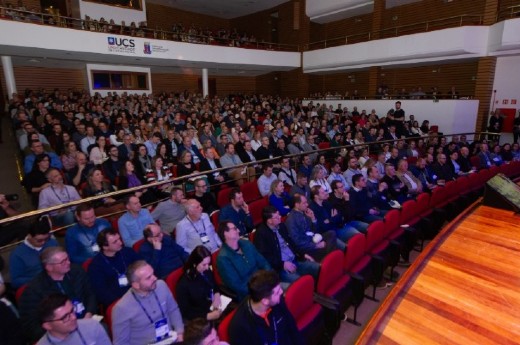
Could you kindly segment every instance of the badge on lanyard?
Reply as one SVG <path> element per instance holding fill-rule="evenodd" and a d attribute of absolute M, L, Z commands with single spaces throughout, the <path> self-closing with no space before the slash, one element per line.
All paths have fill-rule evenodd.
<path fill-rule="evenodd" d="M 100 251 L 99 245 L 96 243 L 97 244 L 93 244 L 91 247 L 92 251 L 97 253 L 98 252 Z"/>
<path fill-rule="evenodd" d="M 129 285 L 128 280 L 125 274 L 120 274 L 118 277 L 118 281 L 119 287 L 125 287 Z"/>
<path fill-rule="evenodd" d="M 77 317 L 81 317 L 83 313 L 85 310 L 85 308 L 82 302 L 78 300 L 73 300 L 72 302 L 74 306 L 75 313 Z"/>
<path fill-rule="evenodd" d="M 203 244 L 206 244 L 210 242 L 209 238 L 206 233 L 201 233 L 200 236 L 201 240 Z"/>
<path fill-rule="evenodd" d="M 155 328 L 155 332 L 156 340 L 157 342 L 167 338 L 169 335 L 169 326 L 166 318 L 163 318 L 154 323 Z"/>

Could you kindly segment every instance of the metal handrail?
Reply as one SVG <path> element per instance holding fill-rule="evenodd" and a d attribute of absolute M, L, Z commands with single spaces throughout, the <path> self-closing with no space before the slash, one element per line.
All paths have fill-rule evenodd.
<path fill-rule="evenodd" d="M 160 186 L 167 184 L 181 185 L 190 179 L 204 176 L 211 172 L 224 172 L 231 169 L 242 168 L 267 163 L 276 163 L 280 160 L 280 156 L 276 158 L 268 159 L 245 163 L 231 167 L 218 168 L 213 170 L 203 171 L 180 177 L 164 181 L 150 183 L 144 185 L 116 191 L 96 196 L 89 197 L 68 203 L 54 206 L 48 208 L 35 210 L 6 218 L 0 220 L 0 225 L 6 223 L 26 218 L 38 216 L 59 210 L 76 206 L 85 203 L 99 200 L 110 197 L 119 197 L 134 192 L 149 188 Z M 382 141 L 335 147 L 331 147 L 326 149 L 320 149 L 313 151 L 307 151 L 302 153 L 286 155 L 287 158 L 295 158 L 310 154 L 344 150 L 345 149 L 353 149 L 357 147 L 368 147 L 374 145 L 378 145 L 396 141 L 392 139 Z M 480 136 L 489 134 L 496 135 L 496 133 L 480 132 L 468 132 L 466 133 L 459 133 L 443 135 L 445 137 L 465 135 L 471 135 Z M 427 139 L 440 136 L 435 134 L 420 137 L 406 138 L 403 140 L 408 140 Z"/>
<path fill-rule="evenodd" d="M 499 10 L 497 12 L 496 22 L 498 22 L 509 19 L 517 17 L 520 17 L 520 4 L 517 5 L 509 6 Z"/>
<path fill-rule="evenodd" d="M 236 47 L 237 48 L 288 51 L 299 52 L 299 46 L 297 45 L 260 41 L 246 41 L 242 44 L 240 39 L 233 39 L 216 37 L 204 35 L 196 35 L 185 32 L 180 33 L 159 28 L 153 29 L 145 27 L 111 24 L 108 22 L 101 22 L 97 20 L 87 20 L 53 14 L 27 11 L 0 6 L 0 19 L 18 21 L 29 23 L 60 27 L 107 34 L 116 34 L 144 38 L 183 42 L 197 44 L 201 44 Z"/>
<path fill-rule="evenodd" d="M 421 32 L 425 32 L 438 30 L 434 27 L 438 27 L 442 22 L 458 19 L 457 20 L 452 27 L 468 25 L 482 25 L 483 21 L 482 15 L 463 14 L 463 15 L 455 16 L 408 24 L 404 25 L 395 26 L 375 31 L 360 33 L 344 36 L 340 36 L 319 41 L 311 42 L 307 45 L 305 50 L 311 50 L 310 45 L 323 44 L 323 47 L 314 49 L 320 49 L 335 46 L 344 45 L 368 41 L 375 39 L 385 38 Z M 465 18 L 478 18 L 478 21 L 465 24 Z M 409 32 L 405 29 L 417 28 Z M 331 44 L 331 42 L 340 42 L 340 44 Z M 390 35 L 384 35 L 387 33 L 393 33 Z"/>

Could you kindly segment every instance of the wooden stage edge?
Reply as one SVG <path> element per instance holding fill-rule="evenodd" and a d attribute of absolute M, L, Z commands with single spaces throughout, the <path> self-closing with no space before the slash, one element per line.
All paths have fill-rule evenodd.
<path fill-rule="evenodd" d="M 424 286 L 438 285 L 428 274 L 422 274 L 426 271 L 436 269 L 445 262 L 451 264 L 449 257 L 444 258 L 446 247 L 453 247 L 452 241 L 448 241 L 450 237 L 464 221 L 473 222 L 472 216 L 475 212 L 479 216 L 483 216 L 477 210 L 481 207 L 486 208 L 482 203 L 482 197 L 444 227 L 441 231 L 419 255 L 412 265 L 403 275 L 383 302 L 359 337 L 356 344 L 399 344 L 432 343 L 447 343 L 447 339 L 443 339 L 443 334 L 448 334 L 452 336 L 464 331 L 460 329 L 450 330 L 446 324 L 436 324 L 436 313 L 443 314 L 442 307 L 436 308 L 441 304 L 445 306 L 449 304 L 440 298 L 438 300 L 434 293 L 453 295 L 450 287 L 446 286 L 452 278 L 449 273 L 443 272 L 444 276 L 440 276 L 439 285 L 443 285 L 442 289 L 435 287 L 438 291 L 424 291 Z M 493 314 L 481 316 L 482 320 L 476 321 L 472 328 L 477 328 L 481 331 L 491 327 L 486 321 L 486 317 L 492 320 Z M 414 304 L 421 293 L 424 297 L 431 306 L 423 310 Z M 461 320 L 452 320 L 461 322 L 464 317 L 468 319 L 467 323 L 473 323 L 474 318 L 473 311 L 465 314 L 462 308 L 456 312 L 463 313 Z M 507 336 L 499 337 L 498 343 L 518 343 Z M 517 336 L 520 330 L 520 326 L 512 326 L 511 333 Z M 444 311 L 445 315 L 441 315 L 439 319 L 445 320 L 451 317 Z M 485 300 L 486 296 L 469 296 Z M 458 343 L 454 337 L 448 343 Z M 516 242 L 509 250 L 517 249 Z M 492 336 L 493 332 L 490 328 L 488 336 Z M 447 308 L 457 309 L 456 305 Z M 506 212 L 497 208 L 497 212 Z M 446 241 L 446 246 L 439 250 Z M 514 227 L 518 224 L 515 218 Z M 435 256 L 439 252 L 440 259 Z M 403 319 L 403 311 L 405 311 L 405 316 Z M 455 283 L 461 285 L 461 281 Z M 393 319 L 396 315 L 398 319 Z M 429 282 L 424 285 L 430 278 Z"/>

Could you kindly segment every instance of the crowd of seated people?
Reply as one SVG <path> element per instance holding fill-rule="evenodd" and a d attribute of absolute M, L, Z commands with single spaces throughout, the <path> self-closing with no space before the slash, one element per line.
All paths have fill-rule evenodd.
<path fill-rule="evenodd" d="M 38 193 L 39 206 L 46 207 L 93 195 L 103 195 L 118 188 L 139 187 L 162 179 L 168 187 L 156 186 L 125 194 L 119 201 L 109 197 L 51 214 L 51 221 L 77 224 L 67 229 L 64 248 L 56 247 L 48 232 L 32 229 L 13 256 L 12 273 L 17 287 L 28 285 L 20 301 L 21 321 L 32 330 L 29 335 L 34 342 L 45 333 L 46 327 L 39 327 L 36 307 L 47 293 L 65 293 L 76 306 L 77 318 L 88 318 L 98 312 L 96 301 L 107 307 L 121 298 L 122 304 L 115 308 L 114 341 L 119 342 L 132 322 L 125 313 L 136 303 L 130 293 L 143 293 L 144 275 L 166 279 L 173 272 L 182 269 L 184 273 L 178 292 L 179 306 L 155 279 L 148 287 L 166 300 L 172 313 L 171 327 L 182 333 L 182 320 L 198 317 L 220 318 L 218 294 L 224 288 L 238 302 L 248 294 L 247 282 L 260 270 L 274 270 L 284 288 L 303 274 L 317 275 L 319 263 L 332 250 L 343 249 L 349 238 L 365 231 L 371 222 L 382 219 L 396 201 L 401 203 L 473 171 L 520 159 L 520 146 L 475 140 L 470 143 L 465 136 L 432 136 L 425 138 L 410 131 L 410 116 L 400 123 L 398 114 L 389 114 L 385 117 L 339 108 L 330 114 L 327 107 L 303 106 L 293 101 L 265 96 L 234 96 L 206 100 L 195 94 L 126 95 L 90 96 L 84 93 L 39 90 L 15 97 L 9 107 L 19 142 L 27 144 L 24 171 L 39 177 L 41 185 L 28 188 L 29 193 Z M 232 163 L 216 175 L 212 170 L 190 181 L 193 191 L 172 186 L 168 182 L 175 174 L 188 174 L 221 166 L 216 154 Z M 271 158 L 275 160 L 239 174 L 230 172 L 248 153 L 256 160 Z M 209 280 L 210 287 L 191 292 L 189 286 L 200 286 L 213 257 L 223 286 Z M 315 154 L 316 144 L 351 145 L 350 137 L 357 138 L 362 148 L 347 147 L 333 154 Z M 260 223 L 253 219 L 253 202 L 245 201 L 245 194 L 256 188 L 260 200 L 263 195 L 267 203 L 260 211 Z M 115 204 L 125 211 L 114 223 L 104 219 L 97 211 Z M 216 206 L 211 183 L 226 183 L 228 196 L 223 205 Z M 134 326 L 147 334 L 146 319 Z M 151 212 L 142 204 L 161 201 Z M 218 222 L 209 216 L 219 207 Z M 86 273 L 74 267 L 91 264 Z M 303 153 L 300 158 L 285 157 L 293 152 Z M 259 145 L 252 149 L 252 138 L 257 138 Z M 390 140 L 382 146 L 375 141 L 383 139 Z M 26 252 L 27 258 L 20 258 L 19 251 Z M 135 128 L 141 129 L 136 139 Z"/>
<path fill-rule="evenodd" d="M 14 6 L 10 3 L 0 3 L 0 18 L 21 21 L 51 25 L 79 28 L 89 31 L 118 34 L 139 37 L 146 37 L 160 39 L 165 39 L 182 42 L 198 44 L 225 45 L 223 46 L 269 49 L 274 49 L 272 45 L 263 41 L 259 42 L 255 36 L 244 33 L 239 33 L 236 28 L 231 30 L 223 28 L 213 30 L 208 28 L 197 27 L 193 24 L 186 26 L 182 23 L 174 23 L 171 29 L 164 29 L 158 28 L 154 29 L 148 28 L 146 21 L 137 23 L 132 21 L 128 25 L 124 20 L 117 24 L 114 19 L 106 19 L 102 17 L 98 19 L 94 19 L 87 15 L 81 23 L 77 25 L 74 20 L 52 13 L 41 13 L 35 8 L 28 9 L 20 0 L 18 6 Z"/>
<path fill-rule="evenodd" d="M 367 98 L 382 99 L 409 99 L 413 100 L 428 99 L 457 99 L 462 98 L 467 99 L 468 96 L 462 96 L 456 88 L 455 86 L 451 86 L 449 90 L 444 93 L 435 86 L 433 86 L 428 90 L 425 91 L 421 86 L 414 87 L 409 91 L 404 88 L 399 89 L 395 88 L 393 90 L 386 86 L 379 86 L 375 94 L 367 95 L 360 95 L 357 89 L 352 92 L 348 91 L 348 90 L 343 94 L 337 91 L 328 91 L 324 93 L 319 92 L 311 94 L 308 98 L 313 99 L 335 100 L 348 99 L 354 100 Z"/>

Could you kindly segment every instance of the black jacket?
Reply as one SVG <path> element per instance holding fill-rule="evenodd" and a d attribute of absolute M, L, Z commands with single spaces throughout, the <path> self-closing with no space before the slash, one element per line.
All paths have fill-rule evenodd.
<path fill-rule="evenodd" d="M 257 249 L 264 257 L 268 261 L 272 268 L 278 272 L 282 271 L 284 268 L 284 264 L 282 260 L 280 245 L 276 234 L 263 222 L 256 231 L 254 239 L 254 244 Z M 279 226 L 279 233 L 288 245 L 291 250 L 296 256 L 297 252 L 290 238 L 285 224 L 281 223 Z"/>

